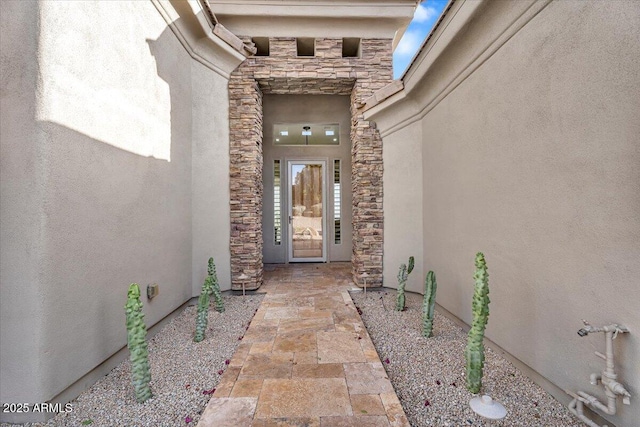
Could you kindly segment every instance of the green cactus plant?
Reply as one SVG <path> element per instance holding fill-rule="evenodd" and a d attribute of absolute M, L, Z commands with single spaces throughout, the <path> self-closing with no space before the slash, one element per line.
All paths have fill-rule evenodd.
<path fill-rule="evenodd" d="M 413 270 L 415 262 L 413 255 L 409 259 L 408 268 L 406 264 L 401 264 L 398 274 L 398 285 L 396 303 L 396 311 L 404 311 L 406 303 L 405 290 L 406 283 L 409 275 Z"/>
<path fill-rule="evenodd" d="M 213 258 L 208 259 L 208 274 L 212 279 L 213 285 L 211 294 L 214 296 L 215 304 L 215 308 L 217 312 L 221 313 L 225 311 L 224 303 L 218 281 L 217 276 L 216 269 Z"/>
<path fill-rule="evenodd" d="M 149 385 L 151 378 L 146 338 L 146 327 L 142 310 L 143 305 L 140 299 L 140 290 L 138 284 L 134 283 L 129 286 L 127 302 L 125 306 L 128 347 L 130 352 L 131 372 L 136 399 L 140 404 L 153 396 Z"/>
<path fill-rule="evenodd" d="M 406 283 L 408 276 L 407 269 L 407 265 L 403 263 L 400 267 L 398 274 L 398 282 L 399 282 L 397 291 L 396 304 L 396 311 L 403 311 L 405 308 L 405 291 L 404 293 Z"/>
<path fill-rule="evenodd" d="M 483 342 L 484 334 L 489 314 L 489 299 L 488 274 L 485 259 L 483 254 L 480 251 L 476 256 L 475 262 L 476 270 L 474 275 L 475 285 L 472 307 L 473 315 L 473 322 L 468 334 L 467 346 L 465 350 L 466 368 L 466 384 L 467 388 L 471 393 L 478 394 L 481 390 L 484 362 L 484 347 Z"/>
<path fill-rule="evenodd" d="M 198 303 L 196 319 L 196 332 L 194 338 L 194 342 L 201 342 L 205 338 L 205 334 L 208 322 L 209 298 L 213 291 L 213 281 L 211 276 L 207 276 L 202 287 L 201 293 L 198 300 Z"/>
<path fill-rule="evenodd" d="M 433 336 L 433 332 L 432 331 L 436 296 L 437 284 L 435 274 L 433 271 L 429 271 L 426 277 L 425 284 L 425 289 L 423 303 L 423 322 L 422 335 L 427 338 Z"/>

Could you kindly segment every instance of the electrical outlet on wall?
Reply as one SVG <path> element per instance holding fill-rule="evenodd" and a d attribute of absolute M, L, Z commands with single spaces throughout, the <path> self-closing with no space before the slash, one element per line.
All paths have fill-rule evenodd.
<path fill-rule="evenodd" d="M 149 284 L 147 287 L 147 295 L 148 299 L 152 299 L 158 295 L 159 293 L 159 289 L 158 284 L 154 283 L 153 284 Z"/>

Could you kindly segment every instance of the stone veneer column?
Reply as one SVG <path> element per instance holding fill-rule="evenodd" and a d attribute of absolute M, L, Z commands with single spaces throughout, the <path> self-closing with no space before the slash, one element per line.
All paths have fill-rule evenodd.
<path fill-rule="evenodd" d="M 262 146 L 262 93 L 257 83 L 253 78 L 245 76 L 241 67 L 232 73 L 229 83 L 230 157 L 230 201 L 231 233 L 230 242 L 232 289 L 242 289 L 242 282 L 237 278 L 243 273 L 249 277 L 244 282 L 246 289 L 257 289 L 262 283 L 263 264 L 262 259 L 262 203 L 263 193 L 262 170 L 263 163 Z"/>
<path fill-rule="evenodd" d="M 392 81 L 392 41 L 387 39 L 361 39 L 361 57 L 342 58 L 342 38 L 315 38 L 315 57 L 297 57 L 295 37 L 270 38 L 270 55 L 266 57 L 253 57 L 246 60 L 232 74 L 229 84 L 230 113 L 231 229 L 231 255 L 232 289 L 241 289 L 242 282 L 237 279 L 242 272 L 249 276 L 245 283 L 247 289 L 257 289 L 262 283 L 262 93 L 289 94 L 322 94 L 351 95 L 352 190 L 353 194 L 353 249 L 352 258 L 354 283 L 363 286 L 362 273 L 368 273 L 367 285 L 382 286 L 383 227 L 382 142 L 374 124 L 364 120 L 361 109 L 365 100 Z M 244 42 L 250 42 L 250 38 L 244 37 Z"/>
<path fill-rule="evenodd" d="M 383 173 L 382 140 L 374 124 L 365 120 L 359 108 L 373 93 L 390 83 L 392 79 L 392 51 L 391 40 L 363 39 L 361 43 L 362 56 L 360 60 L 363 67 L 356 67 L 357 78 L 351 96 L 352 181 L 353 203 L 353 246 L 352 261 L 354 282 L 362 287 L 364 282 L 360 275 L 367 272 L 367 286 L 382 286 L 383 229 Z"/>

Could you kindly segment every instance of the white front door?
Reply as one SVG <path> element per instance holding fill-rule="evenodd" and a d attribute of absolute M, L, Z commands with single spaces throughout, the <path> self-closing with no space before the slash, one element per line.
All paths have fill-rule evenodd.
<path fill-rule="evenodd" d="M 304 160 L 298 161 L 288 160 L 288 220 L 289 224 L 288 253 L 289 262 L 326 262 L 326 242 L 327 230 L 325 218 L 326 206 L 326 193 L 325 189 L 326 175 L 326 161 L 312 161 Z"/>

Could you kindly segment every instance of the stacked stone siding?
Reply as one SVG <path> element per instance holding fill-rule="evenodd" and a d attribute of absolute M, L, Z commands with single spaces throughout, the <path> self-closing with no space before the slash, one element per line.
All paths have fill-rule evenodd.
<path fill-rule="evenodd" d="M 362 107 L 367 99 L 377 90 L 392 82 L 392 48 L 390 39 L 361 39 L 361 57 L 342 58 L 342 39 L 320 38 L 315 39 L 315 56 L 297 57 L 296 38 L 270 38 L 270 56 L 249 57 L 232 74 L 229 84 L 230 111 L 231 197 L 231 243 L 232 289 L 240 289 L 243 282 L 237 278 L 243 273 L 250 277 L 244 281 L 247 289 L 256 289 L 262 284 L 262 227 L 261 223 L 262 199 L 262 94 L 324 94 L 351 95 L 352 190 L 353 194 L 353 250 L 352 259 L 354 280 L 359 286 L 363 281 L 361 275 L 367 272 L 367 286 L 378 286 L 382 284 L 383 227 L 382 182 L 383 167 L 381 138 L 374 125 L 363 118 Z"/>
<path fill-rule="evenodd" d="M 262 211 L 262 94 L 255 80 L 245 79 L 234 72 L 229 80 L 230 102 L 229 116 L 230 124 L 230 205 L 231 228 L 230 245 L 232 281 L 233 289 L 243 287 L 238 277 L 243 273 L 250 277 L 245 283 L 253 290 L 262 282 L 263 265 L 262 260 L 262 229 L 261 225 Z"/>
<path fill-rule="evenodd" d="M 280 38 L 270 38 L 270 56 L 278 58 L 289 58 L 297 56 L 297 51 L 296 38 L 287 37 L 287 38 L 282 37 Z"/>
<path fill-rule="evenodd" d="M 323 58 L 327 59 L 332 58 L 336 59 L 338 58 L 342 58 L 342 39 L 317 39 L 315 45 L 315 56 L 318 58 Z"/>

